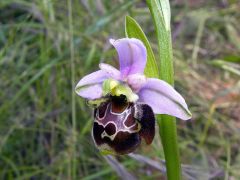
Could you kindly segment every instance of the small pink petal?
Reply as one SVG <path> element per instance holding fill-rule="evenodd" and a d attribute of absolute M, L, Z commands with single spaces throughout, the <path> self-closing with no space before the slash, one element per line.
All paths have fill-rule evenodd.
<path fill-rule="evenodd" d="M 142 74 L 131 74 L 133 75 L 129 75 L 127 78 L 127 82 L 134 91 L 134 92 L 138 92 L 144 85 L 147 81 L 147 78 Z"/>
<path fill-rule="evenodd" d="M 112 66 L 108 64 L 102 63 L 100 63 L 99 66 L 99 68 L 108 74 L 109 76 L 110 77 L 116 80 L 120 80 L 121 76 L 121 75 L 120 71 L 115 68 Z"/>

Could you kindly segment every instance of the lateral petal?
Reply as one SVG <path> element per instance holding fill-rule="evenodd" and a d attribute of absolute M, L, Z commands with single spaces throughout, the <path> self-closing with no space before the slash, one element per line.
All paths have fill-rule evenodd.
<path fill-rule="evenodd" d="M 102 63 L 100 63 L 99 66 L 100 69 L 106 72 L 109 76 L 110 77 L 116 80 L 120 80 L 121 76 L 120 78 L 121 74 L 119 70 L 118 70 L 114 67 L 108 64 Z"/>
<path fill-rule="evenodd" d="M 133 75 L 129 75 L 127 78 L 127 79 L 128 86 L 129 84 L 131 88 L 136 92 L 138 92 L 144 85 L 147 81 L 147 77 L 146 79 L 145 75 L 141 74 L 131 74 Z"/>

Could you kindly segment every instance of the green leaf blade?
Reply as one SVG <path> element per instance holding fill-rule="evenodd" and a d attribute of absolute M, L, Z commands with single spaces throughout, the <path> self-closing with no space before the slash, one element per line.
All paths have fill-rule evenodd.
<path fill-rule="evenodd" d="M 156 0 L 147 0 L 147 3 L 152 16 L 155 27 L 158 43 L 159 58 L 160 62 L 160 79 L 161 79 L 173 85 L 174 83 L 173 73 L 172 52 L 171 34 L 170 23 L 170 8 L 168 0 L 160 0 L 162 1 Z"/>

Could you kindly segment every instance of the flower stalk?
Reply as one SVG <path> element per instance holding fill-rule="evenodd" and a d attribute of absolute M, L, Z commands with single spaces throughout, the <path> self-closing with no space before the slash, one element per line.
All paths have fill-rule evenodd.
<path fill-rule="evenodd" d="M 174 78 L 172 56 L 172 46 L 170 24 L 170 6 L 168 0 L 146 0 L 151 13 L 154 22 L 158 43 L 159 56 L 160 64 L 160 79 L 165 81 L 174 86 Z M 166 163 L 167 172 L 167 176 L 169 180 L 176 180 L 181 179 L 181 170 L 179 154 L 177 140 L 176 121 L 175 117 L 167 115 L 158 115 L 158 120 L 160 135 L 162 142 Z"/>

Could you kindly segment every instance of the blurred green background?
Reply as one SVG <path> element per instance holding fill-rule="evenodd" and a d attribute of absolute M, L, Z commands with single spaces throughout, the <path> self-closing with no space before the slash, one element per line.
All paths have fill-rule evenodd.
<path fill-rule="evenodd" d="M 157 43 L 152 20 L 145 1 L 104 0 L 0 0 L 0 179 L 120 179 L 164 179 L 164 157 L 160 139 L 157 134 L 151 147 L 143 144 L 135 153 L 129 156 L 111 157 L 103 157 L 94 146 L 91 137 L 91 129 L 93 120 L 92 109 L 87 106 L 85 101 L 76 95 L 73 90 L 79 79 L 90 72 L 97 70 L 99 62 L 106 62 L 117 66 L 117 54 L 108 42 L 109 38 L 124 38 L 124 24 L 125 16 L 129 15 L 137 20 L 145 32 L 151 43 L 153 49 L 157 54 Z M 175 87 L 185 98 L 193 115 L 192 121 L 178 121 L 178 139 L 184 179 L 240 179 L 240 80 L 240 3 L 236 0 L 215 0 L 211 1 L 197 0 L 170 0 L 172 15 L 172 32 L 175 74 Z"/>

